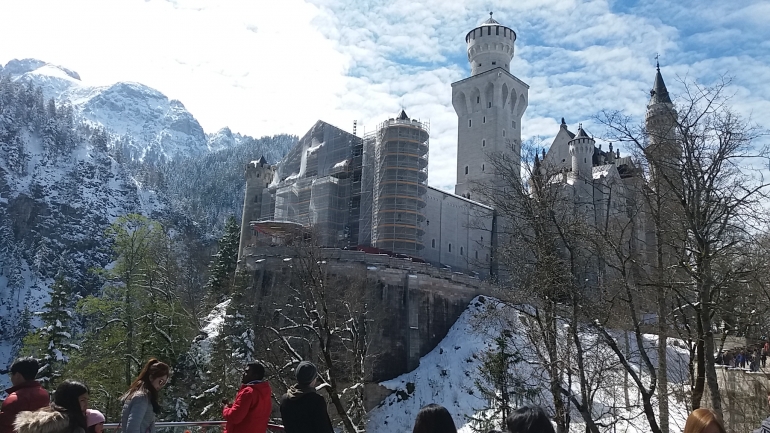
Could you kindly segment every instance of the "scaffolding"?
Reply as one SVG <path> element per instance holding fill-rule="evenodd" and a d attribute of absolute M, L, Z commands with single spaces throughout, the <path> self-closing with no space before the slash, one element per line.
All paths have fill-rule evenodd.
<path fill-rule="evenodd" d="M 381 249 L 418 258 L 424 246 L 422 241 L 425 201 L 427 190 L 429 130 L 429 123 L 407 118 L 406 114 L 403 110 L 398 117 L 383 122 L 365 142 L 374 142 L 373 175 L 371 237 L 373 246 Z"/>
<path fill-rule="evenodd" d="M 293 223 L 304 226 L 312 235 L 319 246 L 342 248 L 358 245 L 358 223 L 359 217 L 357 204 L 360 200 L 362 152 L 363 140 L 324 122 L 318 121 L 279 164 L 275 182 L 268 187 L 270 198 L 262 202 L 270 209 L 264 209 L 262 222 Z"/>

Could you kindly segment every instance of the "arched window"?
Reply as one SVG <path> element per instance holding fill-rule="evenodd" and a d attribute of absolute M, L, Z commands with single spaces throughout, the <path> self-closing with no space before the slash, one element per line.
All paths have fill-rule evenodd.
<path fill-rule="evenodd" d="M 435 250 L 435 239 L 432 239 L 431 245 L 433 249 L 434 248 Z"/>
<path fill-rule="evenodd" d="M 486 118 L 487 117 L 483 116 L 483 122 L 481 122 L 485 124 L 486 122 Z"/>
<path fill-rule="evenodd" d="M 480 103 L 480 96 L 477 96 L 477 103 Z M 481 64 L 478 65 L 481 66 Z"/>
<path fill-rule="evenodd" d="M 485 170 L 485 166 L 486 165 L 482 164 L 482 172 L 486 171 Z"/>
<path fill-rule="evenodd" d="M 448 245 L 448 252 L 452 253 L 451 252 L 452 250 L 452 246 L 450 242 Z"/>
<path fill-rule="evenodd" d="M 469 171 L 469 167 L 467 166 L 465 166 L 465 175 L 468 175 Z"/>
<path fill-rule="evenodd" d="M 482 141 L 482 145 L 484 148 L 486 144 L 486 140 L 484 138 Z"/>
<path fill-rule="evenodd" d="M 506 136 L 506 132 L 504 129 L 502 132 L 502 136 L 505 137 Z"/>
<path fill-rule="evenodd" d="M 468 127 L 472 127 L 472 119 L 469 119 L 468 122 Z"/>
<path fill-rule="evenodd" d="M 492 106 L 492 102 L 488 102 L 488 108 L 491 108 Z"/>
<path fill-rule="evenodd" d="M 460 255 L 462 256 L 464 255 L 464 251 L 462 245 L 460 248 Z"/>
<path fill-rule="evenodd" d="M 475 251 L 475 259 L 478 259 L 478 251 Z"/>

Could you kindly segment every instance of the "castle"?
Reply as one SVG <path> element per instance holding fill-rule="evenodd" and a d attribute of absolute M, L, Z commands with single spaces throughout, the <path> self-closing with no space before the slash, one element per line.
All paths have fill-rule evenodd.
<path fill-rule="evenodd" d="M 498 182 L 491 159 L 496 155 L 505 155 L 518 162 L 521 157 L 521 119 L 528 105 L 529 86 L 509 72 L 517 33 L 489 17 L 465 36 L 471 76 L 452 84 L 452 103 L 458 117 L 457 178 L 454 194 L 427 185 L 430 124 L 410 118 L 403 109 L 398 116 L 383 121 L 372 133 L 360 137 L 319 120 L 278 165 L 271 165 L 262 158 L 246 165 L 246 187 L 239 259 L 247 258 L 255 247 L 281 244 L 282 234 L 311 231 L 315 242 L 324 247 L 392 255 L 484 279 L 495 274 L 495 250 L 501 222 L 494 208 L 473 194 L 473 185 Z M 536 155 L 536 172 L 559 170 L 558 183 L 589 219 L 626 218 L 634 183 L 640 180 L 638 171 L 630 157 L 624 157 L 610 144 L 605 152 L 580 125 L 574 134 L 562 119 L 560 128 L 543 159 Z M 674 111 L 658 67 L 648 108 L 647 129 L 663 126 Z M 640 249 L 653 244 L 651 225 L 641 220 L 635 223 L 634 234 Z"/>

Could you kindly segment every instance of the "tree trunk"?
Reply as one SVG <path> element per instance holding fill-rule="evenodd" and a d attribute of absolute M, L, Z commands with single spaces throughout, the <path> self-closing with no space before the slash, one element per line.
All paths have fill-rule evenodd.
<path fill-rule="evenodd" d="M 714 353 L 715 349 L 711 316 L 711 283 L 708 278 L 699 290 L 700 294 L 701 310 L 700 320 L 702 323 L 701 330 L 703 334 L 703 356 L 705 371 L 705 379 L 710 393 L 711 401 L 711 407 L 717 414 L 722 419 L 722 414 L 721 395 L 716 374 Z M 704 270 L 706 275 L 710 275 L 710 270 L 707 263 Z"/>
<path fill-rule="evenodd" d="M 695 385 L 692 394 L 692 410 L 695 410 L 701 407 L 702 400 L 705 384 L 705 380 L 704 341 L 702 337 L 702 323 L 699 317 L 696 317 L 696 326 L 698 339 L 696 345 L 696 366 Z M 701 312 L 699 309 L 696 314 L 700 316 Z"/>

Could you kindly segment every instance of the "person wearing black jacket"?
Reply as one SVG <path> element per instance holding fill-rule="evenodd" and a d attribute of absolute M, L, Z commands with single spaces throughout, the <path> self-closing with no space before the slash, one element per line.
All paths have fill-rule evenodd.
<path fill-rule="evenodd" d="M 327 411 L 326 401 L 322 396 L 316 393 L 317 369 L 310 361 L 301 361 L 295 371 L 295 376 L 298 384 L 292 386 L 282 397 L 280 403 L 280 410 L 285 433 L 333 433 L 333 427 Z"/>

